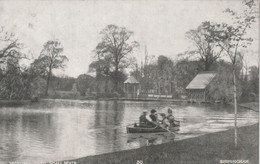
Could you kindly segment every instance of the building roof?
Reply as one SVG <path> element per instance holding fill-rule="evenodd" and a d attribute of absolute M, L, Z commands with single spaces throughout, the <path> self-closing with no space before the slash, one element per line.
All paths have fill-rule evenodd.
<path fill-rule="evenodd" d="M 134 84 L 138 84 L 139 82 L 132 76 L 131 76 L 123 83 L 127 84 L 125 83 Z"/>
<path fill-rule="evenodd" d="M 186 88 L 187 89 L 205 89 L 213 79 L 216 75 L 216 73 L 214 72 L 200 72 L 202 73 L 197 74 L 194 79 L 190 82 Z"/>

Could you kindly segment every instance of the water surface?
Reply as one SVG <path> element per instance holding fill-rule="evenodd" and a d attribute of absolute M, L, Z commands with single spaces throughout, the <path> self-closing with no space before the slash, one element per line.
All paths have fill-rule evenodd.
<path fill-rule="evenodd" d="M 0 161 L 4 162 L 17 161 L 43 161 L 64 160 L 105 153 L 141 147 L 154 144 L 158 144 L 175 140 L 180 140 L 214 132 L 226 130 L 232 128 L 234 124 L 232 106 L 197 104 L 190 104 L 158 102 L 141 102 L 119 101 L 89 101 L 67 100 L 44 100 L 38 103 L 21 107 L 0 107 Z M 153 108 L 160 112 L 167 112 L 167 106 L 172 107 L 175 118 L 181 121 L 180 131 L 175 136 L 169 133 L 145 134 L 126 134 L 126 125 L 138 122 L 138 118 L 144 109 L 149 110 Z M 258 113 L 248 110 L 239 108 L 238 113 L 238 126 L 250 125 L 258 122 Z"/>

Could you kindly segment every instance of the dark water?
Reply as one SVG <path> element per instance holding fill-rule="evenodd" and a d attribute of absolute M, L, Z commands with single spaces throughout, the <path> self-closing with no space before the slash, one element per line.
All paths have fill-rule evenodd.
<path fill-rule="evenodd" d="M 196 104 L 185 104 L 149 102 L 95 101 L 50 100 L 44 100 L 39 103 L 21 107 L 0 107 L 0 161 L 3 163 L 13 161 L 47 161 L 73 159 L 85 156 L 117 151 L 166 142 L 173 140 L 180 140 L 205 134 L 229 129 L 233 127 L 233 110 L 232 106 Z M 138 122 L 138 118 L 144 109 L 149 110 L 153 108 L 160 112 L 168 112 L 166 106 L 172 107 L 176 119 L 181 121 L 180 131 L 175 136 L 169 133 L 147 134 L 126 134 L 126 125 Z M 248 110 L 238 109 L 238 126 L 250 125 L 258 122 L 258 113 Z"/>

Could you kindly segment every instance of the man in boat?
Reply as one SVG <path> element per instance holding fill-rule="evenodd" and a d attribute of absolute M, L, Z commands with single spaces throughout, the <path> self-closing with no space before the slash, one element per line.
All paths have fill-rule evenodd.
<path fill-rule="evenodd" d="M 158 125 L 156 113 L 157 112 L 154 108 L 153 110 L 152 108 L 151 113 L 149 116 L 146 116 L 147 121 L 148 119 L 148 124 L 146 124 L 150 127 L 156 127 Z"/>
<path fill-rule="evenodd" d="M 171 109 L 169 107 L 168 109 L 168 113 L 167 117 L 166 117 L 171 125 L 174 126 L 174 116 L 171 114 L 173 113 Z"/>
<path fill-rule="evenodd" d="M 162 113 L 160 114 L 162 117 L 161 123 L 162 121 L 161 126 L 161 127 L 166 128 L 168 128 L 170 125 L 170 123 L 166 116 L 166 114 Z"/>
<path fill-rule="evenodd" d="M 147 110 L 144 110 L 143 113 L 139 118 L 139 120 L 140 126 L 145 127 L 147 126 L 148 121 L 146 117 L 147 117 Z"/>

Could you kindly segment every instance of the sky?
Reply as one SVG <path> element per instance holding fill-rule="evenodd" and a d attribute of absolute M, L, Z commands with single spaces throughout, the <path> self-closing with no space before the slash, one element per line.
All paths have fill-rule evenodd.
<path fill-rule="evenodd" d="M 114 24 L 121 27 L 125 27 L 129 30 L 134 32 L 133 40 L 140 42 L 140 47 L 132 55 L 136 57 L 139 63 L 144 59 L 145 53 L 145 46 L 147 46 L 148 54 L 157 56 L 164 55 L 173 59 L 177 59 L 177 54 L 193 49 L 193 45 L 185 36 L 185 32 L 196 28 L 204 21 L 211 21 L 219 23 L 224 22 L 230 22 L 230 17 L 222 11 L 229 7 L 234 10 L 241 11 L 242 9 L 241 1 L 237 0 L 232 0 L 226 1 L 220 0 L 216 1 L 212 0 L 168 0 L 132 0 L 102 0 L 96 1 L 92 0 L 84 1 L 25 1 L 21 0 L 10 1 L 0 1 L 0 25 L 5 27 L 5 31 L 13 32 L 20 41 L 25 44 L 25 50 L 31 53 L 31 60 L 27 64 L 39 56 L 44 43 L 52 39 L 58 39 L 64 47 L 64 53 L 68 58 L 67 67 L 62 71 L 55 71 L 59 75 L 63 74 L 74 77 L 88 72 L 88 66 L 94 59 L 94 55 L 93 51 L 98 43 L 101 39 L 100 31 L 105 28 L 108 24 Z M 257 54 L 249 56 L 248 60 L 250 65 L 256 65 L 258 60 Z M 249 49 L 257 53 L 259 44 L 257 37 L 254 42 Z M 250 32 L 253 37 L 259 36 L 258 23 L 257 26 Z"/>

